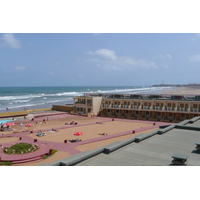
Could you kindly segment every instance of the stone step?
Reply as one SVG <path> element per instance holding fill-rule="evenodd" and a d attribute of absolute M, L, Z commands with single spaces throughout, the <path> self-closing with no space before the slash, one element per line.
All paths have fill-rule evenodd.
<path fill-rule="evenodd" d="M 35 160 L 39 161 L 37 160 L 43 160 L 41 156 L 37 157 L 21 160 L 14 161 L 11 163 L 15 164 L 19 164 L 28 162 L 37 161 Z"/>

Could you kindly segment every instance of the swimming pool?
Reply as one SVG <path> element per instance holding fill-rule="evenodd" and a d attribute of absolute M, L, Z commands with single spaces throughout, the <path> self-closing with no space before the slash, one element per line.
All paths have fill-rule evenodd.
<path fill-rule="evenodd" d="M 12 120 L 8 119 L 6 120 L 0 120 L 0 124 L 2 124 L 3 122 L 3 124 Z"/>

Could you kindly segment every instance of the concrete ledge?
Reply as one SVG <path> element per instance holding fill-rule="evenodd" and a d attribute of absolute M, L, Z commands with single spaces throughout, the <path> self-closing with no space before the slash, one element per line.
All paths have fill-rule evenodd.
<path fill-rule="evenodd" d="M 158 127 L 161 129 L 163 129 L 169 127 L 171 125 L 163 125 Z"/>
<path fill-rule="evenodd" d="M 185 125 L 189 123 L 191 121 L 189 120 L 185 120 L 177 124 L 180 125 Z"/>
<path fill-rule="evenodd" d="M 176 124 L 173 124 L 169 126 L 168 127 L 161 130 L 160 128 L 157 132 L 158 134 L 162 134 L 174 128 L 175 128 Z"/>
<path fill-rule="evenodd" d="M 59 162 L 59 166 L 68 166 L 76 164 L 85 160 L 99 154 L 103 152 L 104 148 L 105 147 L 103 147 L 90 151 L 85 151 L 72 156 L 58 161 L 56 162 Z M 50 163 L 51 166 L 54 163 Z"/>
<path fill-rule="evenodd" d="M 191 119 L 190 118 L 189 123 L 193 123 L 199 120 L 200 118 L 200 117 L 195 117 Z"/>
<path fill-rule="evenodd" d="M 137 142 L 137 143 L 152 136 L 157 134 L 158 130 L 153 130 L 155 131 L 152 131 L 146 134 L 140 134 L 140 135 L 135 137 L 135 142 Z"/>
<path fill-rule="evenodd" d="M 175 128 L 179 129 L 192 130 L 196 131 L 200 131 L 200 127 L 184 126 L 185 125 L 176 125 Z"/>
<path fill-rule="evenodd" d="M 111 152 L 123 147 L 124 146 L 125 146 L 133 142 L 134 142 L 136 137 L 133 137 L 124 141 L 118 141 L 113 143 L 106 146 L 105 147 L 103 153 L 109 154 Z"/>

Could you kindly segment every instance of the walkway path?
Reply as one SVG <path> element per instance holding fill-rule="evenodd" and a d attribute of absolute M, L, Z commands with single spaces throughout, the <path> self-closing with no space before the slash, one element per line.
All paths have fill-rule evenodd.
<path fill-rule="evenodd" d="M 38 137 L 37 141 L 34 141 L 36 140 L 27 134 L 31 133 L 28 131 L 22 132 L 3 135 L 0 136 L 0 138 L 7 137 L 17 137 L 20 139 L 16 142 L 10 142 L 2 144 L 0 149 L 0 157 L 1 161 L 10 161 L 23 162 L 31 161 L 31 159 L 41 159 L 41 156 L 48 154 L 51 149 L 54 149 L 60 151 L 66 152 L 72 155 L 79 153 L 81 152 L 75 149 L 78 145 L 88 144 L 89 143 L 96 142 L 109 139 L 126 135 L 131 134 L 133 130 L 132 130 L 130 131 L 122 132 L 114 134 L 90 139 L 78 142 L 72 143 L 61 143 L 49 141 L 40 141 Z M 32 144 L 39 146 L 39 149 L 34 152 L 25 154 L 11 155 L 5 154 L 3 153 L 3 149 L 2 147 L 8 147 L 12 145 L 18 143 L 22 143 L 20 142 L 24 142 Z M 168 125 L 169 123 L 156 122 L 140 121 L 139 122 L 140 122 L 154 124 L 154 126 L 146 127 L 139 129 L 134 130 L 136 132 L 134 133 L 141 132 L 147 130 L 154 129 L 152 128 L 157 128 L 162 125 Z M 65 129 L 77 126 L 86 126 L 94 124 L 96 124 L 96 122 L 91 122 L 93 123 L 89 123 L 74 125 L 68 125 L 60 127 L 56 127 L 53 129 Z M 138 124 L 138 120 L 116 119 L 115 117 L 114 121 L 118 121 L 137 122 Z M 105 119 L 104 121 L 100 121 L 104 123 L 112 120 L 113 119 L 109 118 L 96 117 L 98 123 L 98 119 Z M 50 129 L 44 129 L 41 131 L 48 131 L 52 129 Z M 38 131 L 33 131 L 34 133 Z"/>

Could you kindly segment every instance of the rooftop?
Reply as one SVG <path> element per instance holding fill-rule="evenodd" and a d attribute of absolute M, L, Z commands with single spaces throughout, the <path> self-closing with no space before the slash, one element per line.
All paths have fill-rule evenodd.
<path fill-rule="evenodd" d="M 95 97 L 97 96 L 109 99 L 133 99 L 150 100 L 167 100 L 190 101 L 200 101 L 200 95 L 191 94 L 189 95 L 183 95 L 159 94 L 160 95 L 152 94 L 120 94 L 102 93 L 84 93 L 84 97 L 88 97 L 90 96 Z"/>

